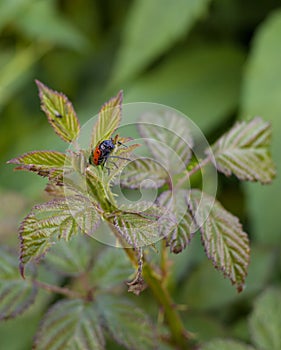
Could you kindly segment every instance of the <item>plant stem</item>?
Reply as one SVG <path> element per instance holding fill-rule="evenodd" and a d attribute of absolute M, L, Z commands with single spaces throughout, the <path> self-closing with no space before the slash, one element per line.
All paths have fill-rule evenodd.
<path fill-rule="evenodd" d="M 33 280 L 34 285 L 47 291 L 50 292 L 64 295 L 65 296 L 71 298 L 83 298 L 85 297 L 81 294 L 71 290 L 67 288 L 61 287 L 54 285 L 49 284 L 41 281 L 35 280 Z"/>
<path fill-rule="evenodd" d="M 168 265 L 167 261 L 168 257 L 168 253 L 165 240 L 162 240 L 161 245 L 161 257 L 160 264 L 162 276 L 162 280 L 165 285 L 168 275 Z"/>
<path fill-rule="evenodd" d="M 170 330 L 172 343 L 180 350 L 184 349 L 189 350 L 191 349 L 190 345 L 188 341 L 191 337 L 189 333 L 185 328 L 179 314 L 175 304 L 172 299 L 170 295 L 168 290 L 164 284 L 161 276 L 156 273 L 154 267 L 147 262 L 145 262 L 143 268 L 143 276 L 146 282 L 150 288 L 155 298 L 161 307 L 163 307 L 166 322 Z M 137 258 L 133 249 L 124 249 L 129 258 L 135 266 L 137 264 Z"/>
<path fill-rule="evenodd" d="M 189 350 L 190 346 L 188 341 L 190 337 L 189 333 L 186 331 L 175 304 L 172 299 L 167 289 L 163 284 L 159 278 L 155 273 L 152 267 L 146 262 L 143 269 L 143 275 L 146 281 L 158 302 L 164 309 L 165 317 L 166 322 L 170 330 L 171 334 L 172 342 L 176 345 L 178 349 L 182 349 Z"/>
<path fill-rule="evenodd" d="M 186 173 L 184 177 L 180 179 L 176 186 L 177 189 L 181 187 L 185 181 L 191 177 L 194 174 L 211 161 L 211 157 L 209 156 L 208 156 L 205 158 L 195 166 L 189 171 L 186 171 Z"/>
<path fill-rule="evenodd" d="M 143 272 L 143 276 L 145 281 L 150 288 L 153 294 L 159 305 L 163 308 L 165 317 L 166 324 L 167 324 L 171 334 L 171 341 L 176 347 L 176 349 L 183 350 L 190 350 L 191 346 L 189 341 L 192 336 L 185 328 L 177 309 L 176 305 L 173 301 L 165 284 L 165 281 L 161 275 L 157 273 L 156 268 L 150 263 L 144 259 Z M 126 248 L 127 244 L 128 245 L 117 228 L 117 227 L 110 223 L 110 227 L 112 231 L 118 239 L 123 248 L 133 265 L 138 267 L 138 256 L 135 250 L 131 248 Z M 165 256 L 162 257 L 166 260 Z"/>

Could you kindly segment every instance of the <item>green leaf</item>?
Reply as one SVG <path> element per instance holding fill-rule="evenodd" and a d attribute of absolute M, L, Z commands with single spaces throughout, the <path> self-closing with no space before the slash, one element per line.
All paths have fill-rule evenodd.
<path fill-rule="evenodd" d="M 101 107 L 98 115 L 98 119 L 94 126 L 92 131 L 91 144 L 91 149 L 97 146 L 100 141 L 110 138 L 114 132 L 119 126 L 121 120 L 122 104 L 123 98 L 123 94 L 122 90 L 114 97 L 113 97 Z"/>
<path fill-rule="evenodd" d="M 272 155 L 278 169 L 281 169 L 281 159 L 280 155 L 281 143 L 281 120 L 280 116 L 281 110 L 281 86 L 279 83 L 281 80 L 281 67 L 280 63 L 281 49 L 279 42 L 281 27 L 281 9 L 273 12 L 262 23 L 257 31 L 251 46 L 252 47 L 246 67 L 243 87 L 242 92 L 241 108 L 243 117 L 247 117 L 250 115 L 259 115 L 271 122 L 273 132 Z M 262 243 L 275 245 L 280 243 L 280 203 L 281 181 L 275 181 L 269 186 L 254 186 L 251 184 L 244 184 L 247 191 L 247 196 L 249 215 L 251 222 L 253 237 Z"/>
<path fill-rule="evenodd" d="M 176 113 L 170 111 L 160 112 L 147 113 L 142 116 L 138 122 L 138 130 L 148 148 L 152 154 L 167 171 L 174 173 L 178 173 L 185 169 L 192 155 L 193 140 L 191 135 L 191 131 L 187 120 Z"/>
<path fill-rule="evenodd" d="M 88 43 L 84 35 L 76 28 L 73 25 L 69 20 L 58 11 L 58 7 L 55 0 L 37 0 L 31 2 L 30 5 L 25 7 L 14 20 L 14 25 L 32 41 L 46 42 L 52 44 L 59 45 L 68 48 L 75 49 L 80 51 L 86 48 Z"/>
<path fill-rule="evenodd" d="M 5 319 L 13 318 L 17 316 L 28 308 L 35 300 L 37 293 L 37 288 L 35 287 L 30 279 L 23 280 L 20 276 L 18 269 L 18 263 L 16 255 L 4 247 L 0 247 L 0 320 Z"/>
<path fill-rule="evenodd" d="M 195 1 L 189 0 L 178 0 L 177 5 L 171 0 L 138 0 L 133 3 L 128 15 L 123 37 L 123 41 L 118 55 L 114 73 L 113 82 L 119 84 L 126 79 L 130 78 L 138 73 L 165 51 L 188 32 L 196 21 L 206 12 L 209 0 L 199 0 Z"/>
<path fill-rule="evenodd" d="M 115 149 L 114 150 L 111 156 L 114 157 L 118 157 L 116 158 L 112 158 L 106 163 L 106 167 L 110 169 L 108 176 L 103 176 L 104 184 L 106 187 L 110 187 L 105 185 L 111 185 L 114 181 L 116 178 L 116 176 L 122 172 L 124 168 L 127 168 L 128 164 L 129 166 L 131 160 L 135 158 L 134 157 L 132 153 L 136 148 L 140 146 L 139 144 L 134 144 L 130 145 L 126 146 L 128 147 L 123 147 L 121 146 Z"/>
<path fill-rule="evenodd" d="M 216 339 L 202 345 L 200 348 L 202 350 L 254 350 L 254 348 L 253 347 L 236 340 L 218 339 Z"/>
<path fill-rule="evenodd" d="M 169 175 L 162 165 L 154 160 L 149 158 L 137 158 L 129 163 L 125 168 L 125 171 L 122 172 L 120 179 L 120 185 L 125 188 L 136 189 L 142 188 L 143 189 L 149 189 L 162 187 L 166 182 L 169 177 Z"/>
<path fill-rule="evenodd" d="M 92 258 L 92 252 L 88 240 L 92 238 L 85 236 L 74 236 L 68 242 L 62 241 L 57 242 L 55 246 L 54 245 L 48 253 L 46 259 L 46 263 L 52 267 L 56 271 L 68 276 L 76 276 L 85 272 L 88 268 L 90 262 Z"/>
<path fill-rule="evenodd" d="M 276 174 L 274 164 L 270 156 L 269 149 L 271 138 L 271 127 L 269 123 L 263 121 L 261 118 L 257 117 L 247 123 L 245 122 L 238 122 L 230 131 L 225 134 L 211 147 L 215 157 L 215 162 L 214 164 L 218 170 L 228 176 L 233 173 L 241 180 L 258 181 L 262 183 L 270 183 Z"/>
<path fill-rule="evenodd" d="M 114 227 L 120 235 L 128 244 L 129 248 L 134 248 L 153 244 L 160 239 L 160 235 L 158 229 L 158 225 L 157 220 L 150 219 L 137 213 L 123 213 L 120 215 L 114 217 L 113 222 Z"/>
<path fill-rule="evenodd" d="M 80 231 L 84 233 L 91 234 L 97 228 L 100 219 L 93 205 L 87 198 L 80 196 L 73 196 L 66 199 L 56 199 L 46 203 L 33 207 L 32 212 L 22 221 L 20 229 L 20 240 L 21 244 L 20 253 L 20 266 L 22 275 L 24 275 L 24 267 L 26 263 L 32 259 L 39 260 L 46 253 L 48 249 L 60 239 L 68 240 Z"/>
<path fill-rule="evenodd" d="M 24 11 L 26 7 L 30 5 L 35 0 L 2 0 L 0 3 L 0 28 L 1 32 L 2 30 L 9 22 L 17 17 Z"/>
<path fill-rule="evenodd" d="M 17 170 L 25 170 L 37 173 L 39 175 L 44 177 L 48 177 L 49 179 L 60 178 L 62 181 L 62 177 L 65 167 L 69 166 L 70 164 L 65 154 L 59 152 L 51 151 L 35 151 L 26 153 L 19 157 L 12 159 L 7 162 L 9 164 L 16 164 L 20 165 L 14 169 Z"/>
<path fill-rule="evenodd" d="M 33 347 L 34 350 L 54 350 L 65 349 L 74 350 L 78 349 L 97 350 L 105 350 L 105 342 L 102 329 L 100 323 L 99 316 L 94 303 L 85 302 L 81 300 L 65 300 L 57 303 L 51 307 L 43 319 L 36 335 Z"/>
<path fill-rule="evenodd" d="M 116 341 L 124 346 L 128 349 L 143 350 L 150 350 L 156 348 L 156 341 L 157 337 L 156 332 L 150 320 L 144 312 L 133 303 L 119 297 L 100 295 L 98 297 L 98 306 L 105 320 L 107 329 L 109 330 L 110 334 Z"/>
<path fill-rule="evenodd" d="M 202 242 L 207 256 L 212 262 L 215 268 L 222 271 L 225 277 L 229 278 L 232 283 L 236 286 L 238 292 L 242 292 L 247 272 L 250 255 L 250 250 L 248 236 L 243 230 L 238 218 L 234 216 L 223 208 L 220 203 L 210 196 L 198 190 L 191 190 L 188 204 L 194 221 L 201 233 Z"/>
<path fill-rule="evenodd" d="M 248 298 L 250 298 L 264 289 L 274 270 L 275 258 L 272 254 L 272 249 L 265 249 L 255 247 L 251 247 L 251 261 L 244 291 L 238 295 L 236 292 L 226 279 L 221 278 L 221 275 L 213 267 L 209 261 L 204 260 L 190 273 L 188 278 L 181 287 L 179 303 L 186 303 L 190 300 L 192 300 L 192 307 L 196 312 L 203 313 L 207 311 L 218 310 L 222 308 L 226 308 L 231 304 L 242 303 Z M 198 249 L 192 254 L 198 254 Z M 199 288 L 204 284 L 205 288 Z M 191 249 L 196 247 L 191 246 Z"/>
<path fill-rule="evenodd" d="M 39 94 L 41 102 L 41 107 L 47 116 L 49 122 L 52 126 L 59 137 L 65 141 L 70 143 L 76 139 L 80 131 L 80 125 L 74 109 L 72 104 L 64 94 L 52 90 L 37 80 L 36 81 L 39 90 Z"/>
<path fill-rule="evenodd" d="M 33 68 L 36 64 L 50 49 L 50 47 L 45 45 L 41 45 L 39 46 L 34 43 L 26 47 L 22 48 L 18 47 L 16 51 L 11 53 L 9 52 L 5 52 L 10 58 L 6 61 L 5 59 L 4 65 L 1 61 L 0 76 L 0 109 L 19 91 L 17 90 L 23 89 L 27 81 L 33 78 L 32 77 Z M 3 57 L 0 56 L 2 62 Z"/>
<path fill-rule="evenodd" d="M 176 254 L 181 252 L 190 242 L 195 233 L 192 229 L 193 225 L 192 217 L 188 210 L 187 205 L 187 191 L 180 190 L 178 191 L 166 191 L 161 194 L 157 199 L 157 203 L 161 206 L 165 207 L 172 212 L 176 217 L 177 224 L 175 229 L 166 237 L 167 245 L 170 246 L 170 251 Z"/>
<path fill-rule="evenodd" d="M 244 55 L 238 48 L 228 45 L 209 44 L 205 45 L 189 47 L 185 50 L 177 52 L 168 57 L 156 67 L 141 77 L 126 89 L 126 102 L 144 101 L 156 103 L 161 103 L 175 108 L 186 114 L 190 118 L 204 131 L 208 131 L 224 119 L 236 109 L 240 95 L 241 76 L 244 62 Z"/>
<path fill-rule="evenodd" d="M 256 344 L 257 348 L 264 350 L 279 350 L 281 347 L 281 338 L 280 334 L 281 324 L 281 290 L 276 288 L 271 288 L 264 292 L 256 299 L 253 312 L 249 320 L 249 324 L 254 344 Z"/>
<path fill-rule="evenodd" d="M 118 215 L 115 215 L 113 219 L 109 218 L 109 223 L 112 224 L 118 234 L 128 243 L 128 247 L 133 248 L 152 245 L 161 239 L 165 237 L 174 229 L 175 223 L 173 215 L 167 210 L 149 202 L 142 202 L 134 204 L 128 208 L 128 211 L 124 211 Z"/>
<path fill-rule="evenodd" d="M 130 262 L 128 258 L 123 249 L 112 247 L 106 249 L 101 251 L 97 260 L 91 272 L 91 280 L 93 285 L 98 289 L 111 291 L 115 286 L 126 283 L 125 282 L 128 278 L 134 271 Z"/>
<path fill-rule="evenodd" d="M 92 195 L 92 197 L 98 200 L 99 200 L 99 194 L 102 193 L 103 189 L 102 182 L 102 171 L 100 167 L 89 166 L 86 170 L 86 181 L 88 190 L 90 195 Z"/>

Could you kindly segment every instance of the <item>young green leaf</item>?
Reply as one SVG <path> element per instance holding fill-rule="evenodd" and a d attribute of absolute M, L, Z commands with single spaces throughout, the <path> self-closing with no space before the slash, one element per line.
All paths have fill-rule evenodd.
<path fill-rule="evenodd" d="M 94 285 L 95 289 L 100 289 L 106 291 L 110 291 L 117 285 L 123 284 L 134 271 L 130 262 L 123 249 L 115 248 L 116 247 L 111 247 L 101 251 L 97 260 L 95 263 L 90 275 L 91 284 Z"/>
<path fill-rule="evenodd" d="M 33 285 L 32 281 L 29 279 L 24 280 L 20 278 L 16 256 L 17 255 L 8 250 L 3 247 L 0 247 L 0 319 L 7 319 L 15 317 L 27 309 L 34 301 L 37 294 L 37 287 Z"/>
<path fill-rule="evenodd" d="M 187 208 L 186 202 L 187 192 L 183 190 L 180 190 L 175 192 L 170 191 L 166 191 L 161 194 L 157 199 L 157 203 L 161 206 L 165 207 L 169 210 L 174 213 L 177 223 L 174 230 L 172 230 L 170 234 L 166 237 L 167 244 L 170 248 L 171 252 L 176 254 L 181 252 L 190 242 L 195 233 L 192 229 L 193 225 L 192 217 Z"/>
<path fill-rule="evenodd" d="M 41 102 L 41 107 L 47 116 L 49 122 L 52 126 L 59 137 L 65 141 L 70 143 L 76 139 L 80 131 L 80 124 L 72 104 L 65 95 L 56 91 L 52 90 L 39 81 L 35 80 L 39 90 L 39 95 Z"/>
<path fill-rule="evenodd" d="M 162 238 L 168 236 L 175 226 L 174 216 L 167 210 L 149 202 L 141 202 L 133 205 L 130 211 L 124 211 L 118 215 L 115 215 L 111 222 L 118 233 L 128 244 L 132 248 L 145 246 L 153 244 Z"/>
<path fill-rule="evenodd" d="M 194 221 L 201 233 L 201 236 L 207 257 L 211 260 L 215 268 L 222 271 L 224 275 L 231 280 L 232 284 L 235 284 L 238 292 L 242 292 L 247 272 L 250 254 L 250 250 L 248 236 L 243 230 L 238 218 L 234 216 L 223 208 L 221 204 L 212 197 L 198 190 L 191 190 L 187 202 Z"/>
<path fill-rule="evenodd" d="M 178 173 L 185 169 L 192 155 L 193 140 L 191 135 L 189 126 L 187 120 L 184 118 L 180 118 L 177 114 L 167 110 L 164 114 L 160 112 L 151 114 L 146 114 L 141 117 L 139 121 L 138 128 L 139 132 L 153 156 L 154 156 L 165 169 L 173 174 Z"/>
<path fill-rule="evenodd" d="M 44 190 L 49 195 L 53 197 L 61 197 L 59 198 L 65 197 L 65 188 L 63 186 L 59 186 L 55 184 L 52 182 L 48 182 Z"/>
<path fill-rule="evenodd" d="M 157 220 L 145 217 L 140 214 L 136 213 L 121 213 L 120 215 L 116 215 L 113 220 L 113 225 L 122 238 L 127 242 L 130 248 L 134 248 L 153 244 L 160 239 Z"/>
<path fill-rule="evenodd" d="M 117 343 L 121 344 L 126 348 L 130 350 L 148 350 L 155 349 L 157 336 L 156 331 L 147 315 L 133 303 L 119 297 L 102 295 L 98 295 L 97 302 L 100 312 L 105 320 L 106 327 L 109 331 L 110 335 L 115 339 Z"/>
<path fill-rule="evenodd" d="M 247 123 L 243 121 L 236 124 L 229 132 L 224 135 L 211 147 L 215 157 L 215 165 L 218 170 L 228 176 L 233 173 L 241 180 L 258 181 L 262 183 L 270 183 L 276 174 L 274 164 L 270 156 L 269 149 L 271 138 L 271 127 L 269 123 L 264 121 L 259 117 L 257 117 Z"/>
<path fill-rule="evenodd" d="M 87 188 L 89 195 L 92 198 L 98 202 L 100 206 L 104 211 L 108 211 L 115 204 L 115 200 L 113 196 L 112 197 L 111 192 L 112 191 L 108 190 L 107 194 L 102 181 L 103 179 L 103 175 L 102 171 L 104 171 L 99 167 L 95 167 L 91 166 L 86 169 L 86 180 Z M 109 189 L 110 186 L 107 180 L 106 184 L 108 189 Z M 110 195 L 110 200 L 109 198 Z"/>
<path fill-rule="evenodd" d="M 20 266 L 21 274 L 24 275 L 24 267 L 26 263 L 32 259 L 39 260 L 46 253 L 48 249 L 60 239 L 68 240 L 80 231 L 90 234 L 94 231 L 99 223 L 100 218 L 93 205 L 87 198 L 80 196 L 73 196 L 66 199 L 59 198 L 43 204 L 35 206 L 27 217 L 23 221 L 20 227 L 20 240 L 21 244 L 20 251 Z"/>
<path fill-rule="evenodd" d="M 122 173 L 120 179 L 120 183 L 122 187 L 133 189 L 139 189 L 140 187 L 144 189 L 158 188 L 164 185 L 169 177 L 169 175 L 162 165 L 156 161 L 152 159 L 146 158 L 139 158 L 130 162 Z"/>
<path fill-rule="evenodd" d="M 108 176 L 108 178 L 105 178 L 106 182 L 106 183 L 111 184 L 119 173 L 121 173 L 124 168 L 129 164 L 132 159 L 133 158 L 132 153 L 136 148 L 140 146 L 139 144 L 131 144 L 133 145 L 129 145 L 126 147 L 122 147 L 120 146 L 117 150 L 113 152 L 112 156 L 116 157 L 120 157 L 118 158 L 113 158 L 108 160 L 106 164 L 106 165 L 110 170 Z"/>
<path fill-rule="evenodd" d="M 120 123 L 121 119 L 122 105 L 123 97 L 123 93 L 124 92 L 120 91 L 116 96 L 112 98 L 102 106 L 99 112 L 98 119 L 94 126 L 92 131 L 91 144 L 91 148 L 93 148 L 102 140 L 109 139 L 118 127 Z"/>
<path fill-rule="evenodd" d="M 50 179 L 58 178 L 58 179 L 62 180 L 63 170 L 64 172 L 65 167 L 70 166 L 69 160 L 64 153 L 53 151 L 35 151 L 26 153 L 19 157 L 12 159 L 7 162 L 10 164 L 15 164 L 20 165 L 15 168 L 15 170 L 25 170 L 34 172 L 41 176 L 46 177 Z"/>
<path fill-rule="evenodd" d="M 105 342 L 102 329 L 100 323 L 99 315 L 94 303 L 88 302 L 81 300 L 65 300 L 59 302 L 52 306 L 44 317 L 37 332 L 33 346 L 33 350 L 55 350 L 64 349 L 75 350 L 79 349 L 96 350 L 105 350 Z"/>
<path fill-rule="evenodd" d="M 280 334 L 281 324 L 281 290 L 276 288 L 272 288 L 267 290 L 261 295 L 257 299 L 254 306 L 254 310 L 249 320 L 249 324 L 253 341 L 256 346 L 261 349 L 268 350 L 279 350 L 281 347 L 281 338 Z"/>

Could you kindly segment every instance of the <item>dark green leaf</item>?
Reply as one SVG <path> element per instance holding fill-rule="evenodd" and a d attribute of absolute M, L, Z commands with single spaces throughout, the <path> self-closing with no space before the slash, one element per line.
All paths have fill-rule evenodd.
<path fill-rule="evenodd" d="M 130 262 L 123 249 L 112 247 L 101 251 L 97 260 L 91 272 L 91 280 L 94 286 L 99 289 L 111 291 L 116 285 L 125 284 L 125 282 L 134 271 Z"/>
<path fill-rule="evenodd" d="M 70 166 L 69 160 L 64 153 L 57 152 L 53 151 L 35 151 L 26 153 L 19 157 L 12 159 L 7 162 L 10 164 L 15 164 L 20 165 L 15 168 L 15 170 L 25 170 L 34 172 L 41 176 L 51 179 L 59 178 L 62 182 L 62 176 L 64 171 L 66 167 Z"/>
<path fill-rule="evenodd" d="M 154 160 L 149 158 L 137 158 L 128 164 L 125 169 L 122 173 L 120 179 L 120 185 L 127 188 L 134 189 L 138 189 L 140 188 L 145 189 L 158 188 L 164 185 L 167 180 L 169 175 L 162 165 Z"/>
<path fill-rule="evenodd" d="M 219 339 L 215 339 L 201 346 L 201 350 L 255 350 L 253 347 L 236 340 Z"/>
<path fill-rule="evenodd" d="M 181 190 L 175 192 L 169 191 L 164 192 L 158 197 L 157 202 L 160 206 L 164 206 L 174 214 L 176 218 L 177 223 L 176 228 L 166 237 L 167 244 L 170 248 L 171 252 L 176 253 L 180 253 L 190 242 L 195 232 L 192 228 L 193 228 L 193 223 L 191 215 L 188 210 L 187 205 L 187 191 Z"/>
<path fill-rule="evenodd" d="M 68 242 L 62 241 L 57 242 L 55 246 L 54 245 L 48 253 L 46 258 L 46 262 L 57 271 L 65 275 L 74 276 L 78 275 L 85 272 L 89 266 L 92 256 L 91 248 L 88 241 L 90 238 L 86 236 L 74 236 Z"/>
<path fill-rule="evenodd" d="M 29 6 L 26 6 L 16 17 L 13 24 L 33 42 L 37 41 L 49 43 L 62 46 L 68 48 L 79 50 L 85 49 L 88 43 L 86 38 L 78 29 L 74 27 L 73 23 L 59 13 L 57 3 L 51 0 L 47 1 L 32 1 Z"/>
<path fill-rule="evenodd" d="M 240 93 L 241 75 L 244 62 L 244 57 L 242 52 L 236 47 L 215 44 L 217 45 L 209 45 L 189 47 L 184 51 L 176 53 L 169 57 L 162 63 L 141 77 L 126 90 L 126 102 L 145 101 L 147 102 L 160 103 L 176 108 L 187 115 L 191 119 L 204 131 L 213 129 L 216 124 L 225 119 L 228 115 L 234 111 L 237 106 Z"/>
<path fill-rule="evenodd" d="M 252 49 L 249 56 L 245 72 L 244 82 L 241 96 L 242 98 L 241 102 L 242 116 L 247 118 L 250 115 L 259 115 L 271 122 L 273 134 L 272 151 L 272 155 L 278 169 L 281 170 L 281 159 L 280 155 L 281 143 L 281 117 L 281 86 L 279 82 L 281 81 L 281 67 L 280 63 L 281 49 L 279 42 L 281 27 L 281 11 L 280 9 L 268 15 L 267 20 L 263 21 L 257 31 L 252 44 Z M 247 191 L 247 201 L 253 237 L 263 243 L 276 245 L 280 243 L 280 204 L 281 180 L 276 180 L 269 186 L 254 186 L 251 184 L 244 184 Z"/>
<path fill-rule="evenodd" d="M 76 139 L 79 133 L 80 129 L 80 124 L 79 122 L 72 104 L 64 94 L 52 90 L 37 80 L 36 83 L 38 87 L 42 110 L 44 111 L 48 118 L 49 123 L 51 124 L 58 136 L 62 138 L 65 141 L 70 143 Z"/>
<path fill-rule="evenodd" d="M 222 271 L 224 275 L 231 280 L 233 285 L 234 283 L 239 293 L 243 290 L 245 280 L 247 273 L 250 255 L 250 250 L 248 236 L 243 230 L 238 218 L 234 216 L 223 208 L 220 203 L 210 196 L 198 190 L 192 190 L 188 199 L 188 205 L 194 221 L 201 233 L 202 240 L 207 256 L 212 262 L 215 268 Z"/>
<path fill-rule="evenodd" d="M 221 275 L 213 267 L 209 261 L 204 260 L 190 273 L 189 277 L 184 283 L 180 291 L 180 303 L 188 303 L 188 300 L 192 300 L 192 307 L 197 313 L 214 310 L 218 310 L 222 308 L 227 308 L 230 304 L 242 302 L 246 299 L 261 291 L 266 285 L 271 276 L 274 265 L 274 257 L 271 249 L 267 249 L 267 250 L 255 247 L 251 247 L 251 261 L 244 291 L 239 296 L 226 279 L 221 278 Z M 198 254 L 198 248 L 194 253 L 194 249 L 190 254 Z M 191 250 L 197 247 L 191 246 Z M 204 284 L 205 288 L 199 288 Z"/>
<path fill-rule="evenodd" d="M 2 247 L 0 249 L 0 319 L 6 319 L 13 318 L 17 316 L 24 311 L 34 302 L 37 292 L 37 288 L 35 287 L 30 279 L 23 280 L 20 275 L 18 269 L 18 261 L 16 256 L 17 255 Z"/>
<path fill-rule="evenodd" d="M 257 348 L 265 350 L 279 350 L 281 347 L 281 337 L 280 333 L 281 325 L 281 290 L 272 288 L 267 290 L 255 300 L 254 310 L 250 318 L 249 323 L 253 341 Z"/>
<path fill-rule="evenodd" d="M 138 0 L 133 3 L 125 24 L 125 30 L 122 43 L 115 68 L 113 81 L 118 83 L 123 82 L 126 78 L 130 78 L 146 67 L 149 63 L 159 56 L 189 31 L 193 25 L 206 11 L 209 0 L 199 0 L 195 1 L 189 0 L 178 0 L 176 7 L 173 0 Z"/>
<path fill-rule="evenodd" d="M 262 183 L 270 183 L 276 174 L 274 165 L 269 152 L 269 147 L 271 139 L 271 127 L 269 123 L 263 121 L 261 118 L 257 117 L 247 123 L 245 122 L 238 122 L 230 131 L 225 134 L 214 144 L 212 148 L 215 158 L 215 162 L 214 164 L 218 170 L 228 176 L 234 173 L 240 180 L 259 181 Z"/>
<path fill-rule="evenodd" d="M 75 350 L 79 349 L 96 350 L 105 350 L 105 342 L 100 322 L 98 313 L 94 304 L 80 300 L 65 300 L 59 302 L 52 306 L 44 317 L 37 333 L 33 347 L 34 350 L 55 350 L 64 349 Z"/>
<path fill-rule="evenodd" d="M 50 46 L 41 45 L 39 46 L 34 43 L 30 45 L 22 48 L 18 48 L 11 53 L 11 52 L 6 53 L 9 59 L 3 63 L 1 61 L 0 68 L 0 86 L 1 90 L 0 99 L 0 109 L 2 109 L 9 99 L 11 99 L 20 89 L 24 89 L 25 84 L 32 79 L 32 70 L 35 64 L 50 50 Z M 12 127 L 14 128 L 14 124 L 15 123 L 11 122 Z M 1 8 L 0 10 L 0 16 L 2 15 Z M 0 60 L 3 59 L 0 54 Z M 34 130 L 30 130 L 32 134 Z M 15 118 L 14 120 L 19 120 Z"/>
<path fill-rule="evenodd" d="M 21 273 L 24 274 L 24 265 L 32 259 L 39 260 L 45 254 L 48 249 L 60 239 L 68 240 L 80 231 L 84 233 L 91 234 L 96 228 L 99 223 L 99 217 L 92 203 L 87 198 L 80 196 L 74 196 L 66 199 L 57 199 L 34 207 L 29 215 L 23 221 L 20 228 L 20 234 L 21 248 L 20 253 Z"/>
<path fill-rule="evenodd" d="M 110 138 L 119 125 L 121 120 L 122 105 L 123 99 L 123 92 L 119 90 L 119 93 L 114 97 L 113 97 L 101 107 L 98 115 L 98 119 L 94 126 L 92 131 L 91 144 L 91 148 L 96 147 L 99 142 L 106 139 Z"/>
<path fill-rule="evenodd" d="M 8 0 L 4 0 L 0 2 L 0 30 L 1 30 L 12 20 L 21 14 L 23 10 L 33 2 L 33 0 L 13 0 L 15 1 Z"/>
<path fill-rule="evenodd" d="M 139 122 L 138 127 L 139 132 L 152 154 L 167 171 L 174 173 L 179 173 L 187 166 L 192 154 L 193 141 L 189 127 L 188 121 L 186 119 L 171 111 L 166 111 L 164 112 L 156 112 L 143 115 L 138 122 Z"/>
<path fill-rule="evenodd" d="M 98 306 L 102 315 L 105 319 L 106 325 L 112 337 L 119 343 L 123 345 L 130 350 L 150 350 L 156 348 L 156 331 L 146 314 L 134 304 L 119 297 L 109 296 L 102 295 L 104 296 L 98 296 Z"/>

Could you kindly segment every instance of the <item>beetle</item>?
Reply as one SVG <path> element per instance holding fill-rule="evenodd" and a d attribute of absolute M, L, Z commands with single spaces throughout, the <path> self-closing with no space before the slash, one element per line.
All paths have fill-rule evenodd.
<path fill-rule="evenodd" d="M 113 156 L 111 155 L 116 146 L 116 144 L 123 145 L 124 147 L 128 147 L 119 141 L 118 140 L 118 135 L 114 136 L 116 137 L 110 139 L 104 140 L 99 142 L 95 148 L 92 151 L 89 158 L 89 163 L 92 165 L 97 166 L 102 165 L 100 166 L 105 166 L 105 164 L 108 160 L 110 158 L 117 158 L 126 160 L 130 160 L 130 159 L 117 156 Z M 113 165 L 114 163 L 117 168 L 117 166 L 114 162 Z"/>

